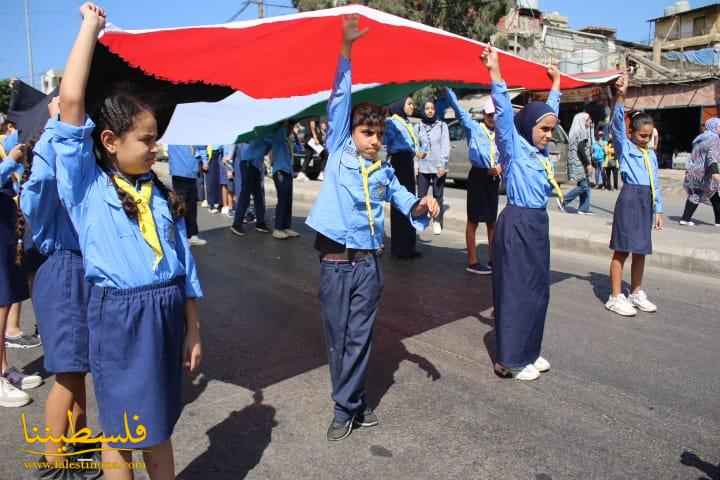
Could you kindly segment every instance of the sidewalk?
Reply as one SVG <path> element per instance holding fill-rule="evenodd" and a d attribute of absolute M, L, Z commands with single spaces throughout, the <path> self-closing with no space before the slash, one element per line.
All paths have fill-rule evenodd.
<path fill-rule="evenodd" d="M 672 270 L 714 276 L 720 275 L 720 229 L 716 232 L 710 227 L 701 230 L 680 229 L 672 225 L 660 232 L 653 232 L 653 253 L 649 265 Z M 555 255 L 565 251 L 569 251 L 594 255 L 610 259 L 609 243 L 611 232 L 611 213 L 585 216 L 559 212 L 555 207 L 555 202 L 552 198 L 549 206 L 551 247 Z M 455 231 L 464 232 L 466 221 L 465 190 L 446 189 L 445 200 L 445 228 Z M 293 189 L 294 201 L 296 205 L 308 208 L 312 205 L 323 183 L 315 181 L 294 182 Z M 271 203 L 275 201 L 275 190 L 271 180 L 266 180 L 266 198 Z M 477 239 L 482 243 L 485 236 L 484 227 L 480 226 Z M 500 210 L 505 206 L 505 196 L 500 196 Z M 389 219 L 389 206 L 385 217 Z M 668 223 L 673 222 L 666 217 Z"/>

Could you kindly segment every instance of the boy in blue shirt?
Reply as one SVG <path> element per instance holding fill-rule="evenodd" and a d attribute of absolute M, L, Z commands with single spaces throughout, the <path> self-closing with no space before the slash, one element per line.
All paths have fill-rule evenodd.
<path fill-rule="evenodd" d="M 200 168 L 200 160 L 195 154 L 191 146 L 181 145 L 168 145 L 168 158 L 173 187 L 173 190 L 184 198 L 186 207 L 184 218 L 186 222 L 188 240 L 191 246 L 200 246 L 204 245 L 208 242 L 198 236 L 199 231 L 197 221 L 197 206 L 198 198 L 197 179 Z"/>
<path fill-rule="evenodd" d="M 350 55 L 353 42 L 367 32 L 358 30 L 358 18 L 354 15 L 344 19 L 343 45 L 333 90 L 328 103 L 329 131 L 327 141 L 329 155 L 323 186 L 306 222 L 317 234 L 315 245 L 321 260 L 320 285 L 321 316 L 324 324 L 335 410 L 327 435 L 328 441 L 337 441 L 348 437 L 354 427 L 372 427 L 380 422 L 366 403 L 365 385 L 373 327 L 383 286 L 383 277 L 377 254 L 383 248 L 384 203 L 388 201 L 420 230 L 429 224 L 428 212 L 433 218 L 439 214 L 439 206 L 433 197 L 417 198 L 400 184 L 393 169 L 388 163 L 377 160 L 382 144 L 385 123 L 382 108 L 374 104 L 364 103 L 351 108 L 351 72 Z"/>

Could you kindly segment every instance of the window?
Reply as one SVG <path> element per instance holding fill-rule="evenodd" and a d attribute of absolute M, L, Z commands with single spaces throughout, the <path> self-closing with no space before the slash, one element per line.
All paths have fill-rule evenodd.
<path fill-rule="evenodd" d="M 698 17 L 693 20 L 693 36 L 699 36 L 707 34 L 706 25 L 706 17 L 704 16 L 702 17 Z"/>
<path fill-rule="evenodd" d="M 457 121 L 453 122 L 448 125 L 449 129 L 449 137 L 451 141 L 457 141 L 465 139 L 465 134 L 464 129 L 461 124 Z"/>

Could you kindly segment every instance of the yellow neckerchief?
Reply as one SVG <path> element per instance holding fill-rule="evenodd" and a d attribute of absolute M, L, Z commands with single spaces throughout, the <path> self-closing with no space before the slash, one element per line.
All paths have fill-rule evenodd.
<path fill-rule="evenodd" d="M 413 150 L 416 151 L 418 147 L 418 141 L 416 137 L 415 133 L 410 125 L 398 114 L 393 114 L 392 118 L 400 122 L 405 128 L 408 132 L 413 141 Z"/>
<path fill-rule="evenodd" d="M 153 181 L 149 180 L 142 183 L 140 192 L 136 191 L 134 187 L 126 180 L 119 176 L 114 176 L 115 181 L 119 188 L 130 196 L 137 206 L 138 212 L 138 222 L 142 236 L 147 243 L 155 253 L 155 261 L 153 267 L 154 271 L 164 256 L 162 247 L 157 232 L 156 226 L 151 208 L 151 201 L 153 186 Z"/>
<path fill-rule="evenodd" d="M 209 161 L 212 157 L 213 151 L 213 147 L 212 145 L 208 145 L 206 148 L 207 153 L 208 157 L 208 159 Z"/>
<path fill-rule="evenodd" d="M 545 156 L 541 156 L 538 159 L 544 168 L 546 173 L 547 178 L 549 182 L 552 186 L 557 195 L 561 202 L 565 201 L 564 200 L 564 195 L 557 182 L 554 175 L 554 171 L 551 163 L 549 159 L 544 157 Z"/>
<path fill-rule="evenodd" d="M 656 196 L 656 192 L 654 182 L 654 174 L 650 158 L 648 149 L 643 148 L 639 148 L 642 153 L 645 167 L 648 173 L 653 205 L 654 207 Z"/>
<path fill-rule="evenodd" d="M 491 168 L 495 168 L 496 164 L 495 155 L 495 132 L 490 132 L 486 125 L 481 121 L 480 125 L 490 141 L 490 160 Z"/>
<path fill-rule="evenodd" d="M 370 226 L 371 234 L 374 239 L 375 233 L 374 222 L 374 218 L 372 210 L 369 186 L 369 176 L 383 165 L 379 159 L 368 167 L 366 167 L 364 158 L 359 155 L 357 157 L 359 162 L 363 185 L 363 189 L 369 225 Z"/>

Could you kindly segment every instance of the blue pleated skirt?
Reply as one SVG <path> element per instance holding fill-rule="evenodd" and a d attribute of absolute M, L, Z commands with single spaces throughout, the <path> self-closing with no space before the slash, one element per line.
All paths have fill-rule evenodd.
<path fill-rule="evenodd" d="M 522 368 L 534 362 L 540 355 L 550 291 L 550 254 L 548 214 L 546 210 L 520 207 L 507 205 L 499 217 L 493 242 L 493 289 L 495 308 L 496 346 L 496 361 L 508 368 Z"/>
<path fill-rule="evenodd" d="M 93 378 L 101 425 L 105 436 L 125 435 L 124 414 L 128 417 L 130 433 L 135 433 L 139 424 L 145 427 L 146 438 L 139 442 L 119 442 L 110 445 L 116 448 L 145 448 L 157 445 L 170 438 L 182 409 L 181 395 L 183 342 L 185 333 L 185 291 L 183 278 L 161 284 L 125 290 L 92 286 L 88 310 L 88 320 L 90 335 L 90 365 Z"/>
<path fill-rule="evenodd" d="M 89 372 L 89 334 L 86 314 L 89 292 L 89 285 L 84 276 L 83 259 L 79 252 L 67 250 L 58 250 L 49 256 L 37 271 L 33 285 L 33 307 L 43 342 L 44 356 L 44 366 L 47 371 L 55 373 Z"/>
<path fill-rule="evenodd" d="M 617 251 L 643 255 L 648 255 L 652 253 L 652 240 L 651 236 L 653 223 L 653 215 L 652 194 L 649 186 L 628 184 L 624 183 L 615 205 L 610 247 L 613 251 Z"/>

